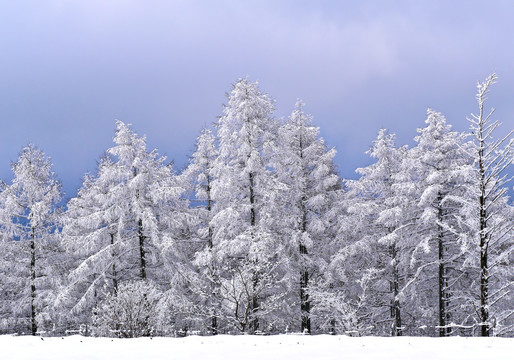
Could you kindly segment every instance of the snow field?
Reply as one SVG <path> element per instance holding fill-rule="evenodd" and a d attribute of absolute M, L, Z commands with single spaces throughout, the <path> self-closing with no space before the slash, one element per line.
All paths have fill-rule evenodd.
<path fill-rule="evenodd" d="M 454 360 L 493 359 L 498 360 L 511 358 L 514 347 L 514 338 L 462 338 L 458 337 L 442 338 L 401 337 L 394 338 L 374 337 L 353 338 L 344 336 L 319 335 L 313 336 L 291 335 L 261 336 L 239 336 L 221 335 L 209 337 L 192 336 L 183 338 L 148 338 L 126 339 L 94 338 L 78 336 L 47 338 L 27 336 L 13 336 L 5 335 L 0 337 L 0 360 L 36 360 L 93 360 L 100 359 L 145 360 L 149 359 L 186 360 L 190 359 L 229 360 L 271 360 L 275 359 L 286 360 L 308 359 L 312 360 L 335 359 L 384 360 L 388 359 L 407 360 L 449 359 Z"/>

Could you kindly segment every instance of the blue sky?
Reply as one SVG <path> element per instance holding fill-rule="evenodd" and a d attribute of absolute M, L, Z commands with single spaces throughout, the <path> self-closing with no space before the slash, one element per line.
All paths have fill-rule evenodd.
<path fill-rule="evenodd" d="M 302 98 L 328 144 L 338 149 L 337 161 L 341 176 L 355 178 L 354 168 L 371 163 L 365 153 L 381 126 L 397 133 L 398 144 L 411 144 L 417 128 L 423 126 L 428 106 L 444 113 L 457 130 L 467 130 L 466 116 L 475 111 L 475 83 L 495 71 L 500 79 L 490 95 L 489 105 L 496 108 L 496 118 L 503 122 L 500 134 L 514 128 L 514 21 L 514 3 L 507 1 L 157 1 L 103 0 L 73 1 L 4 1 L 0 1 L 0 176 L 5 182 L 11 179 L 10 164 L 24 145 L 32 141 L 48 154 L 68 196 L 73 196 L 85 172 L 94 171 L 99 157 L 112 143 L 115 118 L 130 123 L 138 133 L 147 135 L 149 146 L 175 160 L 178 169 L 185 164 L 201 128 L 212 123 L 221 112 L 226 93 L 238 78 L 247 76 L 277 100 L 276 117 L 287 117 L 297 98 Z"/>

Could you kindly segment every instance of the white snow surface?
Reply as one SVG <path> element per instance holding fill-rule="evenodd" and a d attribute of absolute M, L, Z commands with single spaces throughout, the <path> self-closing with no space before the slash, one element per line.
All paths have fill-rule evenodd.
<path fill-rule="evenodd" d="M 148 338 L 126 339 L 96 338 L 78 336 L 46 338 L 27 336 L 18 336 L 2 335 L 0 339 L 0 359 L 5 360 L 32 359 L 71 360 L 119 359 L 128 360 L 165 359 L 169 360 L 208 359 L 238 360 L 303 359 L 315 360 L 322 359 L 357 359 L 361 360 L 372 359 L 418 360 L 433 359 L 443 360 L 474 359 L 510 359 L 514 348 L 514 338 L 463 338 L 459 337 L 441 338 L 399 337 L 395 338 L 365 337 L 355 338 L 343 336 L 318 335 L 314 336 L 290 335 L 262 336 L 239 336 L 221 335 L 208 337 L 192 336 L 181 338 Z"/>

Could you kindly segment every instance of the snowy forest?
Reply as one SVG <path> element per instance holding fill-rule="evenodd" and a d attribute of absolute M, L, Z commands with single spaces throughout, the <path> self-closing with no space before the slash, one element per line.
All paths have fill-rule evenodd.
<path fill-rule="evenodd" d="M 358 180 L 341 179 L 334 163 L 335 149 L 325 143 L 302 101 L 298 101 L 287 120 L 274 117 L 274 100 L 248 79 L 239 79 L 227 95 L 226 104 L 213 127 L 201 130 L 187 166 L 181 172 L 155 150 L 147 149 L 146 139 L 122 121 L 116 121 L 112 147 L 99 159 L 96 172 L 85 175 L 76 195 L 64 204 L 61 188 L 50 159 L 35 145 L 24 146 L 12 166 L 13 182 L 0 184 L 0 333 L 54 336 L 69 334 L 116 337 L 299 333 L 392 336 L 514 336 L 514 206 L 508 196 L 514 153 L 513 131 L 502 129 L 486 99 L 497 78 L 494 74 L 477 84 L 477 109 L 468 117 L 469 132 L 455 132 L 442 113 L 428 109 L 424 128 L 417 129 L 413 147 L 397 146 L 394 134 L 382 128 L 368 151 L 372 164 L 358 169 Z"/>

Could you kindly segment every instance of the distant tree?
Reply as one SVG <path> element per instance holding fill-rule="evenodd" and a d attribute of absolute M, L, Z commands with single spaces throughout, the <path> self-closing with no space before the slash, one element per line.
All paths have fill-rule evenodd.
<path fill-rule="evenodd" d="M 48 300 L 60 279 L 56 279 L 54 272 L 56 266 L 55 251 L 57 239 L 54 234 L 57 217 L 59 213 L 58 204 L 61 200 L 61 186 L 51 168 L 52 164 L 49 158 L 35 146 L 30 144 L 21 150 L 18 160 L 12 166 L 14 177 L 11 184 L 4 187 L 1 194 L 2 204 L 0 217 L 2 224 L 3 236 L 12 257 L 8 260 L 10 271 L 13 277 L 11 284 L 16 285 L 16 293 L 12 299 L 15 314 L 19 317 L 28 317 L 30 323 L 29 327 L 31 335 L 36 335 L 41 326 L 48 318 L 51 309 Z"/>

